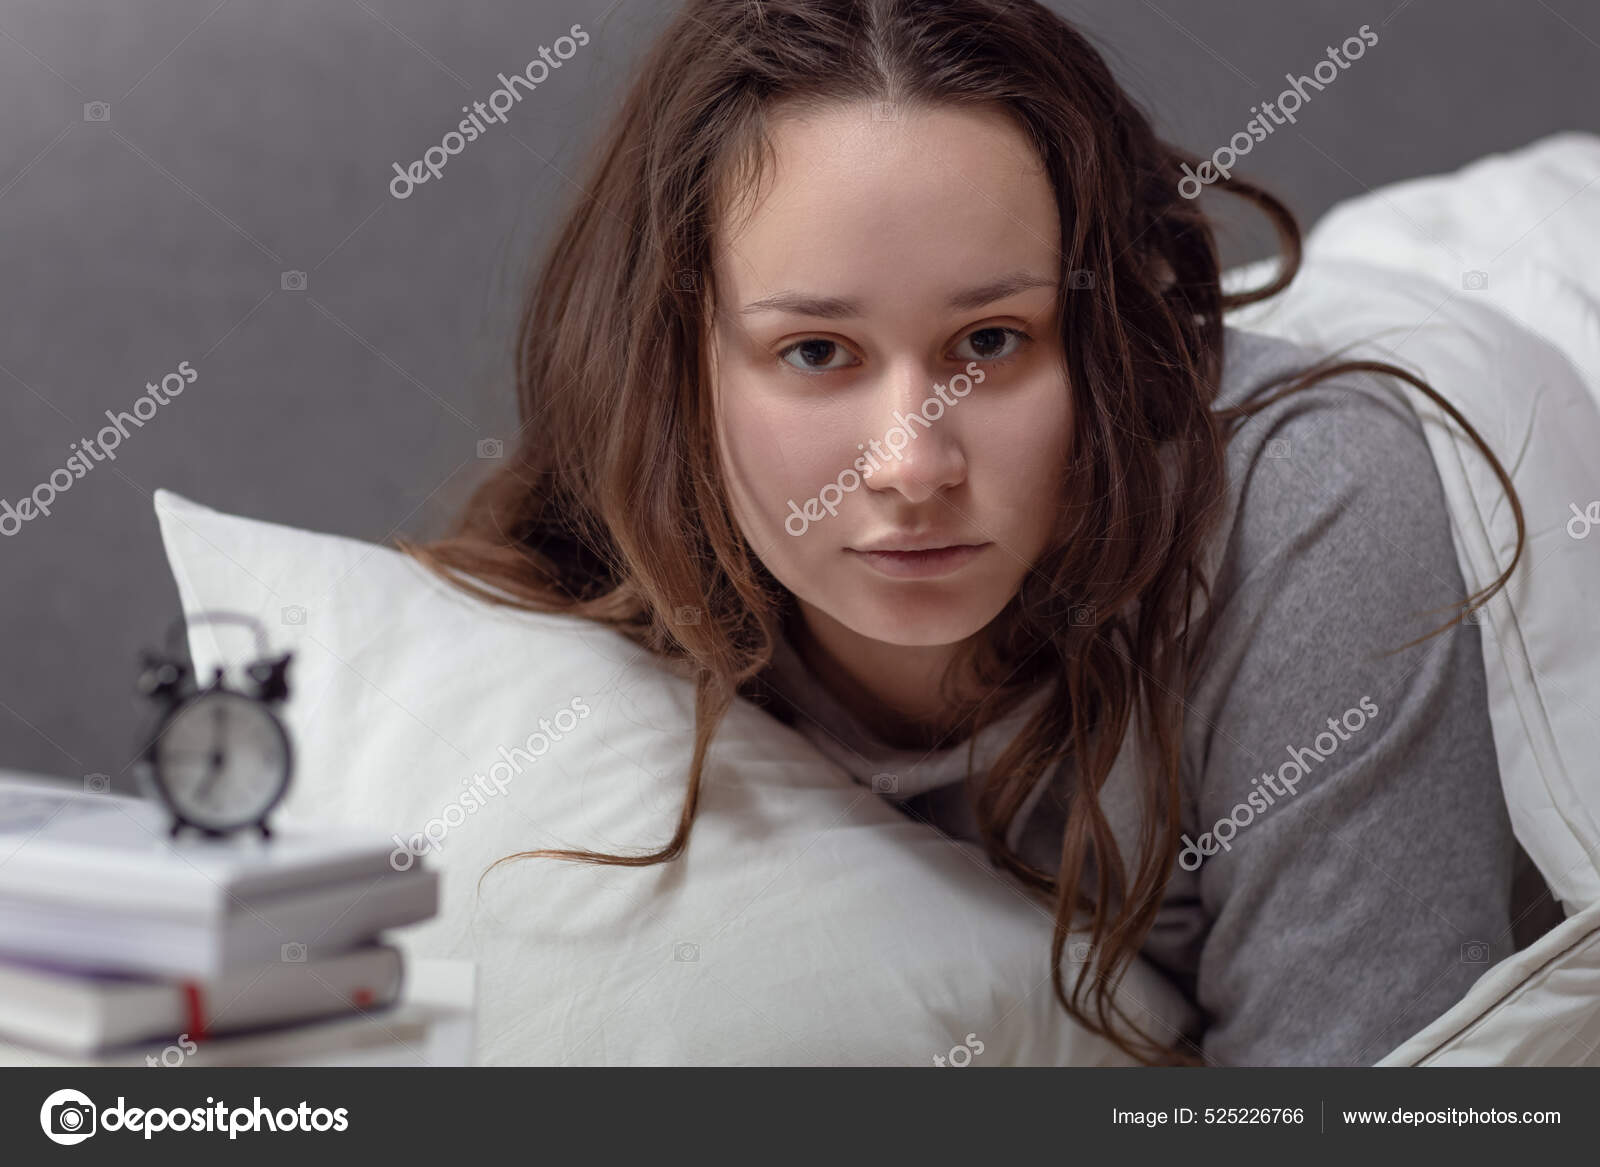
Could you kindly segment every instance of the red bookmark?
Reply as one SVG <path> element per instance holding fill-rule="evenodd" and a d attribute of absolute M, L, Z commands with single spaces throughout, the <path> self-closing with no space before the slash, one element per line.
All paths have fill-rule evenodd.
<path fill-rule="evenodd" d="M 204 1040 L 208 1037 L 202 991 L 198 983 L 187 981 L 182 984 L 188 1016 L 188 1035 L 195 1043 Z"/>

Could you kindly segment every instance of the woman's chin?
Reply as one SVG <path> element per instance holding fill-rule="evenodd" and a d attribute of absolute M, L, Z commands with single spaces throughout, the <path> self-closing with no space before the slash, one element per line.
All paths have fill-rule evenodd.
<path fill-rule="evenodd" d="M 977 605 L 968 596 L 942 602 L 901 598 L 863 608 L 858 602 L 852 605 L 852 610 L 835 617 L 858 635 L 896 647 L 931 647 L 955 644 L 966 640 L 984 628 L 993 617 L 993 613 Z"/>

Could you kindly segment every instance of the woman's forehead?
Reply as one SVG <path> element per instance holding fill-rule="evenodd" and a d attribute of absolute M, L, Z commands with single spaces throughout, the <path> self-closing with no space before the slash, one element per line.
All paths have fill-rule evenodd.
<path fill-rule="evenodd" d="M 738 305 L 784 292 L 863 298 L 873 290 L 888 296 L 912 283 L 927 294 L 948 297 L 983 280 L 1013 271 L 1057 271 L 1059 224 L 1054 193 L 1024 134 L 1006 118 L 984 109 L 906 109 L 898 119 L 876 119 L 870 106 L 846 106 L 778 119 L 770 129 L 774 156 L 754 195 L 726 216 L 714 246 L 719 281 Z"/>

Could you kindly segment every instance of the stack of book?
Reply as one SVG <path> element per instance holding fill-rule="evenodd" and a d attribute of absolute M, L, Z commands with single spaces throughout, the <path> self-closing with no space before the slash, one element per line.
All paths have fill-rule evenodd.
<path fill-rule="evenodd" d="M 218 839 L 186 831 L 174 840 L 164 808 L 151 800 L 71 790 L 58 783 L 0 772 L 0 1039 L 20 1050 L 114 1064 L 177 1064 L 229 1035 L 259 1035 L 293 1029 L 297 1056 L 316 1056 L 322 1031 L 330 1042 L 361 1045 L 360 1028 L 382 1033 L 402 992 L 403 954 L 380 934 L 436 914 L 438 874 L 416 861 L 400 872 L 391 866 L 392 841 L 367 834 L 275 826 L 271 839 L 245 832 Z"/>

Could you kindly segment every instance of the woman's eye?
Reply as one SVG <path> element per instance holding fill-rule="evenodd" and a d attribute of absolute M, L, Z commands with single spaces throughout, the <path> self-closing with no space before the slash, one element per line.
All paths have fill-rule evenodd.
<path fill-rule="evenodd" d="M 830 358 L 836 355 L 848 355 L 842 347 L 835 342 L 819 338 L 811 338 L 787 347 L 778 355 L 781 361 L 800 371 L 810 373 L 830 371 L 847 366 L 829 364 Z M 799 356 L 802 364 L 790 359 L 791 355 Z"/>
<path fill-rule="evenodd" d="M 986 361 L 1003 361 L 1015 355 L 1031 337 L 1017 329 L 1000 326 L 991 326 L 974 331 L 964 338 L 965 342 L 971 342 L 975 351 L 971 358 L 959 358 Z"/>
<path fill-rule="evenodd" d="M 850 367 L 850 354 L 837 342 L 821 338 L 808 338 L 787 347 L 778 354 L 781 361 L 804 373 L 822 373 Z M 957 359 L 1002 363 L 1012 358 L 1032 338 L 1021 330 L 1002 326 L 992 326 L 976 330 L 963 339 L 963 343 L 972 345 L 971 356 L 957 355 Z"/>

